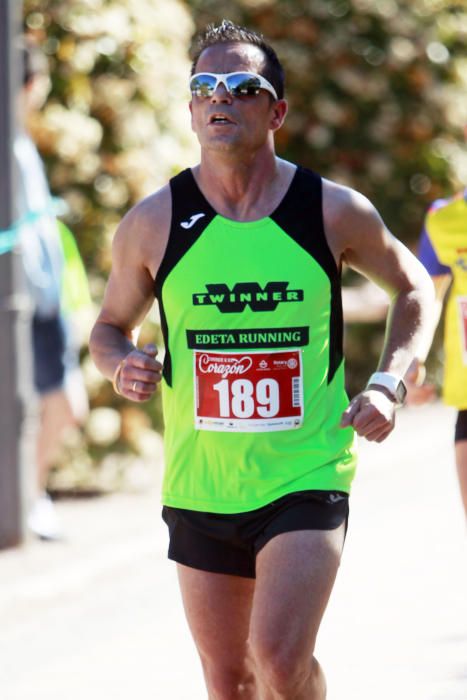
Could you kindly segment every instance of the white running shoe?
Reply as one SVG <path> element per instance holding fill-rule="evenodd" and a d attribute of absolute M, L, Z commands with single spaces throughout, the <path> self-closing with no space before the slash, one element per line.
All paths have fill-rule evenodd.
<path fill-rule="evenodd" d="M 45 492 L 37 499 L 32 508 L 27 519 L 27 524 L 30 530 L 38 537 L 45 540 L 56 540 L 60 539 L 62 535 L 58 517 L 53 502 Z"/>

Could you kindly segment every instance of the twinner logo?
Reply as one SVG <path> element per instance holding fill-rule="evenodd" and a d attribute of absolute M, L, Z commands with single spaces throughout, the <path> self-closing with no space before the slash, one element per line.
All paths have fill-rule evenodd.
<path fill-rule="evenodd" d="M 274 311 L 280 303 L 298 302 L 303 301 L 304 294 L 302 289 L 292 290 L 288 289 L 289 282 L 268 282 L 264 288 L 255 282 L 236 283 L 231 290 L 226 284 L 206 284 L 207 292 L 193 294 L 193 305 L 198 306 L 215 305 L 223 313 L 242 312 L 248 304 L 253 312 L 267 311 Z"/>

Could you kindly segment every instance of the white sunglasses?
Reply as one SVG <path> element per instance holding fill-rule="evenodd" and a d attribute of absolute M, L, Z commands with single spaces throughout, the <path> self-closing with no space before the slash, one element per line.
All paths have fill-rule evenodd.
<path fill-rule="evenodd" d="M 221 82 L 224 86 L 228 93 L 235 97 L 250 96 L 258 95 L 261 88 L 267 91 L 277 100 L 278 99 L 276 91 L 269 81 L 260 75 L 249 72 L 234 72 L 226 74 L 210 73 L 197 73 L 192 76 L 190 80 L 190 89 L 193 95 L 199 97 L 211 97 L 214 93 Z"/>

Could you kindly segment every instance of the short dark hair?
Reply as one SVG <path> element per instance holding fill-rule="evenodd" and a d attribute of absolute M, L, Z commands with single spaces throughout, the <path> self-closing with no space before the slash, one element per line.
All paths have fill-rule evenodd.
<path fill-rule="evenodd" d="M 245 43 L 253 45 L 257 47 L 263 52 L 265 59 L 264 77 L 272 84 L 275 89 L 279 99 L 282 99 L 284 95 L 284 70 L 274 49 L 267 43 L 262 35 L 254 31 L 233 23 L 229 20 L 223 19 L 221 23 L 217 27 L 213 24 L 208 25 L 204 31 L 197 38 L 192 53 L 192 61 L 191 74 L 193 75 L 196 70 L 196 65 L 203 51 L 210 47 L 220 43 Z"/>

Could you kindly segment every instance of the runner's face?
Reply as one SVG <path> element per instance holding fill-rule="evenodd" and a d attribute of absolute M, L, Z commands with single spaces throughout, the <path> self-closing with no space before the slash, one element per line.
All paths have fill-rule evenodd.
<path fill-rule="evenodd" d="M 219 84 L 212 97 L 192 97 L 190 108 L 192 116 L 192 127 L 197 135 L 202 148 L 209 150 L 242 152 L 244 148 L 251 152 L 261 147 L 271 138 L 272 130 L 278 128 L 276 109 L 277 102 L 273 101 L 269 93 L 263 89 L 257 96 L 234 97 L 228 92 L 223 84 Z M 263 52 L 253 45 L 240 43 L 216 44 L 203 51 L 197 63 L 195 72 L 226 73 L 240 71 L 245 71 L 264 75 L 265 58 Z"/>

